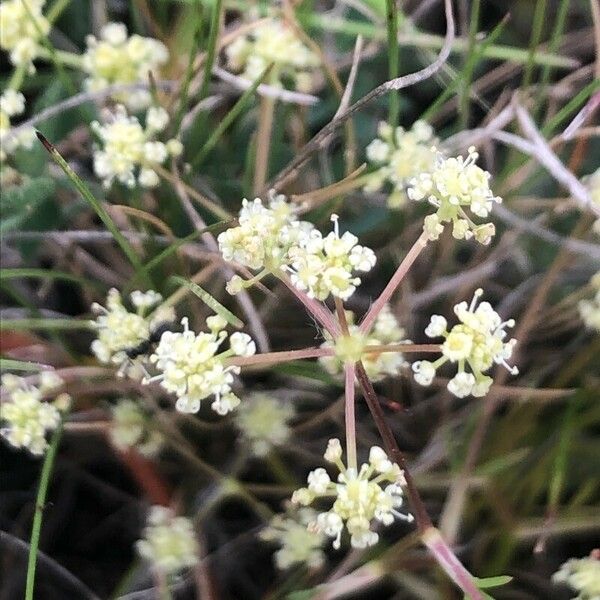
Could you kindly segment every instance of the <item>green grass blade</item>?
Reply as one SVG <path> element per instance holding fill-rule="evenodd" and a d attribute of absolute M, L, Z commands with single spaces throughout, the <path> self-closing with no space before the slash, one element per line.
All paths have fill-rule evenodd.
<path fill-rule="evenodd" d="M 26 371 L 37 372 L 44 369 L 44 365 L 37 363 L 4 358 L 0 358 L 0 370 Z"/>
<path fill-rule="evenodd" d="M 68 273 L 37 268 L 12 268 L 8 269 L 4 269 L 0 271 L 0 282 L 13 279 L 24 278 L 33 278 L 68 281 L 84 285 L 92 285 L 99 286 L 98 282 L 91 281 L 79 276 Z"/>
<path fill-rule="evenodd" d="M 30 330 L 34 329 L 45 330 L 66 330 L 93 329 L 92 323 L 88 320 L 68 319 L 36 318 L 27 318 L 23 319 L 2 319 L 0 322 L 0 331 L 7 330 Z"/>
<path fill-rule="evenodd" d="M 238 328 L 242 328 L 245 324 L 230 311 L 216 300 L 215 298 L 197 284 L 186 280 L 184 278 L 177 276 L 172 276 L 171 280 L 189 288 L 191 292 L 195 294 L 199 298 L 217 314 L 226 320 L 231 326 Z"/>
<path fill-rule="evenodd" d="M 215 0 L 211 16 L 211 21 L 208 44 L 206 58 L 204 65 L 204 71 L 198 99 L 200 101 L 206 97 L 214 63 L 216 54 L 216 49 L 221 20 L 221 16 L 223 9 L 223 0 Z"/>
<path fill-rule="evenodd" d="M 399 56 L 398 33 L 398 10 L 396 0 L 386 0 L 387 41 L 388 45 L 388 74 L 390 80 L 398 77 L 399 71 Z M 398 124 L 400 101 L 399 91 L 392 91 L 389 95 L 389 124 L 395 128 Z"/>

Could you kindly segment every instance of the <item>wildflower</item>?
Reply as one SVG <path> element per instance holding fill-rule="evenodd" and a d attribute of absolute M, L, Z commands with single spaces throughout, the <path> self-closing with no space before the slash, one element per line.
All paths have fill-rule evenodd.
<path fill-rule="evenodd" d="M 340 238 L 337 214 L 331 216 L 335 229 L 325 237 L 315 228 L 307 235 L 300 239 L 299 244 L 289 249 L 291 281 L 299 289 L 306 292 L 309 297 L 325 300 L 330 294 L 344 300 L 350 297 L 361 282 L 359 277 L 354 276 L 354 272 L 369 272 L 376 263 L 375 253 L 369 248 L 357 244 L 358 238 L 347 230 Z"/>
<path fill-rule="evenodd" d="M 502 202 L 499 197 L 494 196 L 489 186 L 490 174 L 477 166 L 475 162 L 479 156 L 474 147 L 470 147 L 466 160 L 461 156 L 449 158 L 439 154 L 431 172 L 423 172 L 410 180 L 407 192 L 409 198 L 415 201 L 426 200 L 438 209 L 436 213 L 425 217 L 424 229 L 430 240 L 436 240 L 444 229 L 444 224 L 452 221 L 453 227 L 452 234 L 457 239 L 469 239 L 473 237 L 482 244 L 488 244 L 495 233 L 495 226 L 491 223 L 476 225 L 465 211 L 467 207 L 474 215 L 484 218 L 488 216 L 494 202 Z"/>
<path fill-rule="evenodd" d="M 154 363 L 160 374 L 146 381 L 159 381 L 163 388 L 177 396 L 176 407 L 182 413 L 196 413 L 200 408 L 201 400 L 214 395 L 215 399 L 211 405 L 212 409 L 220 415 L 225 415 L 240 404 L 240 399 L 230 390 L 235 374 L 239 374 L 239 367 L 225 364 L 225 359 L 234 356 L 249 356 L 254 354 L 256 349 L 255 344 L 247 334 L 236 332 L 229 336 L 230 349 L 218 353 L 219 348 L 229 335 L 224 330 L 227 324 L 221 317 L 214 316 L 207 319 L 208 332 L 195 333 L 189 329 L 187 318 L 182 319 L 183 332 L 165 332 L 149 360 Z"/>
<path fill-rule="evenodd" d="M 153 72 L 166 63 L 169 56 L 166 46 L 157 40 L 134 34 L 128 38 L 126 26 L 122 23 L 108 23 L 100 30 L 100 40 L 90 34 L 86 39 L 87 49 L 83 57 L 83 70 L 89 74 L 84 84 L 89 91 L 97 91 L 115 84 L 128 84 L 147 81 L 149 72 Z M 151 93 L 145 89 L 114 94 L 114 99 L 125 104 L 132 110 L 146 108 L 151 102 Z"/>
<path fill-rule="evenodd" d="M 36 72 L 33 62 L 39 55 L 42 47 L 40 39 L 46 36 L 50 30 L 50 24 L 42 13 L 46 0 L 27 0 L 27 4 L 22 0 L 5 0 L 0 5 L 0 48 L 8 52 L 12 64 L 18 67 L 25 66 L 30 74 Z"/>
<path fill-rule="evenodd" d="M 413 178 L 424 172 L 431 172 L 435 166 L 436 154 L 435 147 L 439 142 L 435 136 L 432 127 L 424 121 L 419 120 L 414 123 L 409 131 L 401 127 L 394 129 L 387 123 L 380 123 L 378 130 L 378 137 L 367 146 L 366 152 L 368 160 L 379 168 L 368 177 L 365 191 L 370 192 L 378 190 L 385 182 L 389 182 L 394 189 L 388 199 L 388 205 L 392 208 L 401 208 L 406 204 L 408 183 Z"/>
<path fill-rule="evenodd" d="M 477 306 L 478 298 L 483 294 L 483 290 L 477 289 L 469 306 L 465 301 L 454 306 L 454 311 L 461 322 L 448 331 L 446 318 L 434 314 L 425 332 L 428 337 L 444 337 L 446 341 L 441 345 L 442 357 L 435 362 L 425 361 L 418 361 L 412 364 L 415 379 L 420 385 L 429 386 L 438 368 L 447 362 L 458 363 L 458 373 L 448 383 L 448 390 L 457 397 L 462 398 L 470 395 L 481 397 L 487 394 L 492 383 L 492 378 L 484 374 L 494 363 L 504 365 L 513 375 L 518 373 L 518 368 L 509 366 L 506 361 L 511 357 L 516 340 L 505 341 L 506 334 L 505 327 L 514 327 L 514 319 L 503 322 L 488 302 L 482 302 Z M 465 365 L 469 366 L 471 373 L 465 371 Z"/>
<path fill-rule="evenodd" d="M 0 161 L 4 161 L 8 154 L 12 154 L 18 147 L 31 148 L 35 139 L 35 132 L 32 128 L 28 128 L 16 134 L 9 133 L 11 126 L 11 117 L 22 114 L 25 110 L 25 98 L 21 93 L 11 89 L 7 89 L 0 97 Z"/>
<path fill-rule="evenodd" d="M 109 187 L 115 179 L 132 189 L 138 183 L 144 187 L 156 187 L 160 180 L 153 167 L 163 164 L 169 156 L 179 153 L 180 148 L 171 140 L 165 144 L 153 138 L 161 131 L 158 127 L 164 128 L 168 122 L 168 116 L 165 110 L 159 107 L 150 107 L 146 114 L 146 127 L 144 128 L 135 116 L 128 116 L 124 106 L 119 105 L 104 125 L 93 121 L 92 128 L 102 144 L 94 151 L 94 170 L 97 176 L 102 179 L 104 187 Z"/>
<path fill-rule="evenodd" d="M 98 332 L 97 338 L 92 342 L 91 349 L 101 363 L 119 365 L 119 375 L 126 374 L 133 375 L 128 370 L 133 366 L 127 352 L 149 341 L 153 329 L 160 324 L 174 321 L 176 315 L 171 307 L 161 307 L 148 314 L 149 309 L 154 307 L 162 300 L 162 296 L 154 291 L 145 292 L 135 291 L 130 294 L 130 300 L 136 311 L 131 313 L 123 304 L 122 297 L 116 289 L 112 288 L 108 293 L 105 308 L 97 303 L 92 304 L 92 311 L 99 315 L 91 323 Z M 145 353 L 139 352 L 142 359 Z"/>
<path fill-rule="evenodd" d="M 152 456 L 158 453 L 163 442 L 163 437 L 160 432 L 152 428 L 150 415 L 140 408 L 139 404 L 130 399 L 120 399 L 112 409 L 112 420 L 109 433 L 112 443 L 121 450 L 135 449 L 145 456 Z"/>
<path fill-rule="evenodd" d="M 557 583 L 566 583 L 579 594 L 573 600 L 597 600 L 600 596 L 600 558 L 597 550 L 591 553 L 589 557 L 585 557 L 577 559 L 570 559 L 564 563 L 556 573 L 552 576 L 552 580 Z"/>
<path fill-rule="evenodd" d="M 184 517 L 176 517 L 170 509 L 162 506 L 153 506 L 150 510 L 146 526 L 143 531 L 143 538 L 136 543 L 137 549 L 142 558 L 149 560 L 155 568 L 166 575 L 173 575 L 187 568 L 195 566 L 199 559 L 199 552 L 192 521 Z"/>
<path fill-rule="evenodd" d="M 261 539 L 277 543 L 282 547 L 274 553 L 275 563 L 279 569 L 283 570 L 295 565 L 304 563 L 310 568 L 320 568 L 325 561 L 325 553 L 321 550 L 326 537 L 322 532 L 307 526 L 316 519 L 317 514 L 314 510 L 305 507 L 294 511 L 290 511 L 287 515 L 277 514 L 271 520 L 268 526 L 263 529 L 260 534 Z"/>
<path fill-rule="evenodd" d="M 263 456 L 267 455 L 271 447 L 283 444 L 289 436 L 290 430 L 287 423 L 294 415 L 293 407 L 289 403 L 285 403 L 270 395 L 262 393 L 257 393 L 251 395 L 243 404 L 235 415 L 236 424 L 250 443 L 253 453 L 257 456 Z"/>
<path fill-rule="evenodd" d="M 24 448 L 28 450 L 34 455 L 43 455 L 48 446 L 45 435 L 56 428 L 60 421 L 60 413 L 68 408 L 70 397 L 66 394 L 55 395 L 54 400 L 50 402 L 44 401 L 44 397 L 52 394 L 55 390 L 63 385 L 62 379 L 52 372 L 41 372 L 38 386 L 31 385 L 23 378 L 10 374 L 2 375 L 2 385 L 7 396 L 0 406 L 0 421 L 5 421 L 5 426 L 0 429 L 0 436 L 6 439 L 9 444 L 16 448 Z"/>
<path fill-rule="evenodd" d="M 594 275 L 590 281 L 591 286 L 595 289 L 595 294 L 593 298 L 589 300 L 585 299 L 578 302 L 578 307 L 581 318 L 586 327 L 600 332 L 600 271 Z"/>
<path fill-rule="evenodd" d="M 295 31 L 284 22 L 278 19 L 271 18 L 262 22 L 251 30 L 247 35 L 238 37 L 225 49 L 228 67 L 234 71 L 241 72 L 241 76 L 254 82 L 270 64 L 274 64 L 270 84 L 282 86 L 285 79 L 291 80 L 295 88 L 304 92 L 309 91 L 312 86 L 312 72 L 319 64 L 319 58 L 298 37 Z"/>
<path fill-rule="evenodd" d="M 368 354 L 368 347 L 392 344 L 412 343 L 405 338 L 405 331 L 399 324 L 387 303 L 378 315 L 373 327 L 369 334 L 365 335 L 361 334 L 358 327 L 354 323 L 354 314 L 349 311 L 345 312 L 349 327 L 349 335 L 333 340 L 329 334 L 325 332 L 326 341 L 320 346 L 324 348 L 335 348 L 336 354 L 332 356 L 319 357 L 319 361 L 328 372 L 335 375 L 341 373 L 345 362 L 355 362 L 361 359 L 369 378 L 373 381 L 379 381 L 388 375 L 392 376 L 397 375 L 400 368 L 407 364 L 401 352 L 384 352 L 376 354 Z"/>
<path fill-rule="evenodd" d="M 309 528 L 321 532 L 330 537 L 334 538 L 333 547 L 337 549 L 341 546 L 341 537 L 344 527 L 348 530 L 352 547 L 363 548 L 376 544 L 379 536 L 372 528 L 378 523 L 388 526 L 392 524 L 396 518 L 412 521 L 412 515 L 406 515 L 397 511 L 403 505 L 403 494 L 402 487 L 405 483 L 403 472 L 398 466 L 390 461 L 384 451 L 376 445 L 372 447 L 369 454 L 369 462 L 362 465 L 358 471 L 353 467 L 346 468 L 341 459 L 341 445 L 338 439 L 331 439 L 324 458 L 336 465 L 340 472 L 336 483 L 332 482 L 324 468 L 318 468 L 309 474 L 307 480 L 308 486 L 295 491 L 291 501 L 296 504 L 307 505 L 320 498 L 334 498 L 330 511 L 320 513 L 314 521 L 309 524 Z"/>

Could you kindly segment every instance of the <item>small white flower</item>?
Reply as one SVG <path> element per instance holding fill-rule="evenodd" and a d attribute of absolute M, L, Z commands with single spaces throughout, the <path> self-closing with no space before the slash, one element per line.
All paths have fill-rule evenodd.
<path fill-rule="evenodd" d="M 339 458 L 334 461 L 340 470 L 337 482 L 332 482 L 324 469 L 319 468 L 311 472 L 308 477 L 308 487 L 296 490 L 291 498 L 293 503 L 307 505 L 319 498 L 333 499 L 330 510 L 320 513 L 309 528 L 321 532 L 334 539 L 333 546 L 337 549 L 341 544 L 341 536 L 345 527 L 350 535 L 351 545 L 356 548 L 363 548 L 374 545 L 378 540 L 378 534 L 372 529 L 378 522 L 388 527 L 398 518 L 412 522 L 412 515 L 398 512 L 403 503 L 402 485 L 406 484 L 403 473 L 398 466 L 392 463 L 381 448 L 375 447 L 370 450 L 369 463 L 363 464 L 357 472 L 355 468 L 346 468 Z M 331 448 L 337 448 L 339 443 L 330 441 L 326 456 L 333 457 Z"/>
<path fill-rule="evenodd" d="M 367 192 L 375 191 L 381 188 L 387 180 L 392 186 L 392 192 L 388 198 L 388 207 L 393 208 L 401 208 L 406 204 L 407 198 L 406 192 L 409 181 L 423 172 L 428 172 L 433 169 L 437 154 L 435 148 L 438 142 L 430 125 L 423 121 L 416 121 L 410 130 L 399 127 L 394 130 L 388 124 L 382 123 L 378 129 L 379 138 L 372 141 L 366 149 L 367 159 L 379 168 L 369 176 L 365 188 Z"/>
<path fill-rule="evenodd" d="M 141 409 L 139 404 L 130 399 L 120 399 L 112 409 L 112 421 L 109 431 L 110 439 L 115 446 L 122 450 L 134 448 L 145 456 L 153 456 L 157 454 L 164 442 L 162 434 L 151 426 L 151 416 Z"/>
<path fill-rule="evenodd" d="M 168 50 L 159 40 L 134 35 L 128 38 L 126 26 L 121 23 L 109 23 L 102 28 L 99 39 L 91 35 L 86 38 L 87 49 L 83 57 L 83 68 L 88 74 L 85 84 L 90 91 L 97 91 L 115 84 L 129 84 L 139 82 L 148 82 L 148 72 L 155 72 L 168 61 Z M 116 101 L 126 104 L 131 110 L 138 110 L 147 107 L 151 101 L 151 95 L 148 90 L 141 89 L 133 91 L 118 93 L 113 96 Z M 162 115 L 155 113 L 151 117 L 156 125 L 160 124 Z M 155 128 L 156 132 L 162 130 L 164 126 Z"/>
<path fill-rule="evenodd" d="M 453 308 L 460 322 L 447 331 L 447 321 L 442 317 L 434 315 L 425 333 L 431 337 L 443 336 L 445 340 L 441 347 L 442 357 L 433 363 L 426 361 L 417 361 L 412 366 L 416 382 L 425 386 L 430 385 L 437 369 L 447 362 L 458 363 L 458 374 L 448 382 L 448 391 L 461 398 L 471 395 L 481 397 L 486 395 L 492 383 L 492 378 L 483 374 L 495 364 L 502 364 L 513 374 L 518 374 L 518 368 L 508 365 L 507 361 L 511 358 L 516 341 L 515 339 L 506 340 L 505 328 L 514 326 L 514 320 L 503 321 L 487 301 L 476 304 L 484 291 L 477 289 L 469 306 L 466 302 L 461 302 Z M 471 372 L 465 371 L 466 366 Z"/>
<path fill-rule="evenodd" d="M 226 341 L 228 334 L 222 329 L 217 328 L 218 323 L 224 326 L 224 321 L 219 316 L 220 321 L 210 320 L 207 325 L 211 331 L 197 334 L 189 329 L 187 317 L 182 320 L 184 332 L 167 331 L 163 334 L 154 352 L 150 357 L 150 361 L 160 373 L 147 381 L 159 381 L 163 388 L 177 396 L 176 409 L 181 412 L 194 413 L 198 411 L 202 400 L 211 396 L 215 397 L 211 407 L 220 415 L 226 414 L 239 405 L 239 399 L 231 390 L 235 374 L 239 373 L 239 367 L 225 365 L 225 360 L 231 356 L 247 356 L 254 353 L 255 349 L 254 343 L 245 334 L 235 333 L 230 338 L 230 349 L 219 352 L 220 346 Z"/>
<path fill-rule="evenodd" d="M 141 557 L 151 562 L 155 568 L 167 575 L 173 575 L 187 568 L 195 566 L 199 561 L 198 546 L 193 526 L 191 520 L 183 517 L 176 517 L 170 509 L 160 506 L 153 506 L 150 510 L 146 527 L 143 532 L 143 538 L 137 542 L 136 546 Z"/>
<path fill-rule="evenodd" d="M 33 128 L 27 128 L 19 133 L 14 134 L 10 133 L 11 125 L 11 117 L 21 115 L 25 109 L 25 99 L 22 94 L 11 89 L 7 89 L 0 96 L 0 162 L 5 160 L 8 155 L 12 154 L 19 148 L 31 148 L 35 139 L 35 133 Z"/>
<path fill-rule="evenodd" d="M 147 112 L 146 117 L 146 126 L 150 129 L 159 132 L 163 130 L 167 125 L 169 121 L 169 116 L 167 112 L 164 108 L 160 107 L 150 107 Z"/>
<path fill-rule="evenodd" d="M 307 526 L 317 518 L 316 512 L 309 508 L 302 508 L 295 511 L 289 510 L 286 515 L 275 515 L 266 528 L 261 531 L 260 536 L 264 541 L 274 542 L 281 546 L 274 556 L 276 565 L 279 569 L 283 570 L 295 565 L 304 563 L 310 568 L 319 568 L 325 561 L 325 555 L 322 549 L 326 536 L 320 531 Z"/>
<path fill-rule="evenodd" d="M 326 450 L 324 456 L 325 460 L 331 463 L 336 463 L 341 460 L 342 456 L 342 447 L 339 439 L 330 439 Z"/>
<path fill-rule="evenodd" d="M 312 73 L 320 62 L 316 54 L 305 45 L 298 37 L 292 28 L 282 20 L 271 18 L 261 22 L 246 35 L 237 37 L 225 50 L 229 68 L 235 71 L 241 71 L 241 76 L 252 81 L 256 80 L 271 63 L 275 65 L 272 72 L 273 84 L 281 86 L 283 78 L 289 78 L 295 83 L 295 87 L 300 91 L 308 92 L 312 86 Z"/>
<path fill-rule="evenodd" d="M 266 456 L 272 447 L 282 445 L 288 438 L 290 434 L 288 422 L 294 415 L 293 407 L 289 403 L 285 403 L 270 395 L 261 393 L 249 395 L 235 415 L 235 421 L 238 427 L 249 442 L 253 452 L 257 456 Z"/>
<path fill-rule="evenodd" d="M 2 375 L 2 385 L 7 396 L 0 405 L 0 421 L 3 425 L 0 429 L 0 435 L 12 446 L 16 448 L 25 448 L 34 455 L 43 455 L 48 445 L 45 435 L 56 428 L 60 421 L 60 413 L 68 408 L 71 398 L 66 394 L 55 395 L 53 402 L 44 401 L 44 396 L 58 387 L 62 386 L 63 382 L 55 373 L 47 372 L 42 372 L 39 386 L 30 385 L 25 379 L 11 374 Z"/>
<path fill-rule="evenodd" d="M 564 563 L 556 573 L 552 576 L 552 580 L 557 583 L 565 583 L 571 587 L 578 595 L 573 597 L 573 600 L 598 600 L 600 597 L 600 560 L 597 549 L 591 553 L 589 557 L 570 559 Z"/>

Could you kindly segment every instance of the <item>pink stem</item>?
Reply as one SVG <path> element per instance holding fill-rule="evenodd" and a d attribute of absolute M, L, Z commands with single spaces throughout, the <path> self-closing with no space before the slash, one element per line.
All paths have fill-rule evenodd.
<path fill-rule="evenodd" d="M 272 364 L 300 359 L 315 358 L 326 356 L 332 356 L 335 352 L 335 348 L 320 348 L 312 347 L 304 349 L 285 351 L 265 353 L 244 357 L 232 357 L 226 360 L 228 365 L 245 366 L 265 364 Z"/>
<path fill-rule="evenodd" d="M 348 467 L 357 470 L 356 424 L 355 413 L 355 367 L 353 363 L 346 363 L 344 367 L 345 379 L 345 417 L 346 439 L 346 451 Z"/>
<path fill-rule="evenodd" d="M 435 527 L 429 527 L 421 536 L 423 542 L 430 551 L 438 563 L 457 586 L 467 594 L 471 600 L 483 600 L 484 596 L 477 587 L 473 578 L 441 536 L 440 532 Z"/>
<path fill-rule="evenodd" d="M 371 329 L 378 315 L 399 285 L 414 262 L 427 244 L 428 239 L 426 233 L 423 232 L 409 251 L 401 263 L 383 291 L 374 303 L 366 315 L 359 328 L 362 334 L 368 333 Z"/>

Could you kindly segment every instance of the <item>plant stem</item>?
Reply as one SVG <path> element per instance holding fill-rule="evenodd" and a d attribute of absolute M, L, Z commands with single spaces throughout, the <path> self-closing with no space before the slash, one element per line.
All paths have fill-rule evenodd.
<path fill-rule="evenodd" d="M 285 351 L 263 353 L 251 356 L 243 357 L 234 357 L 227 359 L 227 364 L 239 366 L 262 365 L 269 365 L 301 359 L 316 358 L 326 356 L 332 356 L 335 352 L 334 348 L 320 348 L 313 347 L 304 349 Z"/>
<path fill-rule="evenodd" d="M 351 363 L 346 363 L 344 367 L 345 381 L 345 420 L 346 442 L 346 454 L 348 467 L 357 471 L 357 455 L 356 432 L 355 403 L 355 366 Z"/>
<path fill-rule="evenodd" d="M 386 0 L 387 35 L 388 49 L 388 71 L 389 79 L 394 79 L 398 77 L 399 69 L 398 21 L 398 9 L 396 4 L 396 0 Z M 400 97 L 398 91 L 391 91 L 389 99 L 389 114 L 388 121 L 391 126 L 395 128 L 398 124 L 399 110 L 400 106 L 399 101 Z"/>
<path fill-rule="evenodd" d="M 39 483 L 35 506 L 35 510 L 32 528 L 29 551 L 26 583 L 25 600 L 33 600 L 34 596 L 34 588 L 37 557 L 44 509 L 49 482 L 63 428 L 63 418 L 61 417 L 59 424 L 53 433 L 50 445 L 45 456 Z"/>
<path fill-rule="evenodd" d="M 362 333 L 368 333 L 371 329 L 378 315 L 390 298 L 403 279 L 415 260 L 426 246 L 428 239 L 426 233 L 423 232 L 409 251 L 401 263 L 383 291 L 374 303 L 366 315 L 359 328 Z"/>
<path fill-rule="evenodd" d="M 268 174 L 268 168 L 271 140 L 272 128 L 273 124 L 276 99 L 268 96 L 262 95 L 260 98 L 258 127 L 256 141 L 255 165 L 253 185 L 253 191 L 255 195 L 259 194 L 264 187 Z M 273 75 L 269 81 L 273 82 Z"/>
<path fill-rule="evenodd" d="M 407 467 L 406 461 L 387 422 L 376 393 L 361 361 L 355 364 L 356 375 L 368 406 L 384 444 L 388 456 L 401 467 L 404 473 L 406 484 L 407 493 L 421 539 L 431 552 L 437 562 L 454 582 L 473 600 L 483 600 L 483 596 L 476 586 L 472 577 L 443 539 L 440 533 L 433 525 L 418 491 L 417 487 Z"/>

